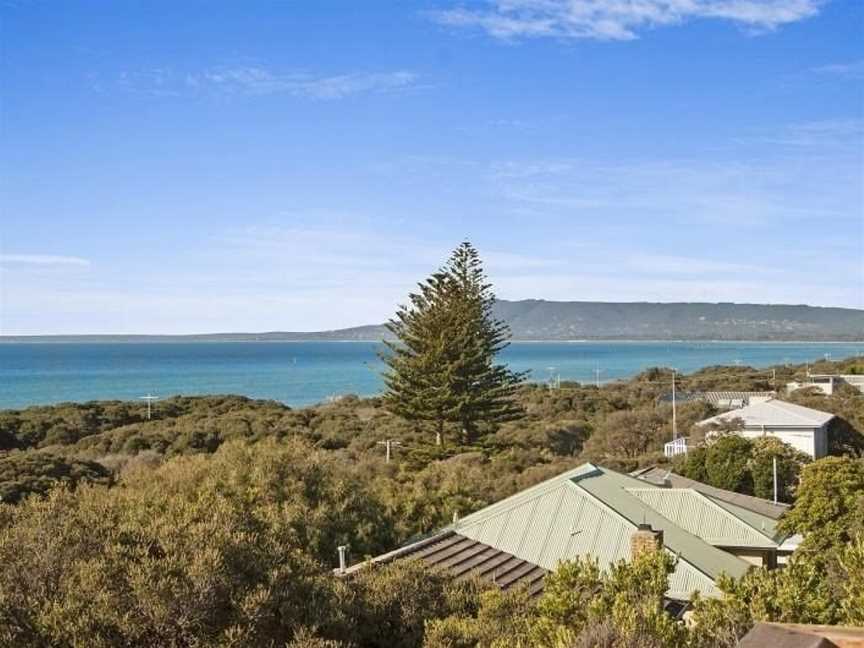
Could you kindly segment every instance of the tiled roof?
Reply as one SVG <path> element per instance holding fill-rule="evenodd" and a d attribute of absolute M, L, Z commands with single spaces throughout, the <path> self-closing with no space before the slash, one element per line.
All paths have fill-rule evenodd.
<path fill-rule="evenodd" d="M 475 576 L 494 583 L 503 589 L 524 585 L 533 596 L 542 592 L 544 576 L 549 572 L 541 567 L 490 546 L 448 530 L 434 537 L 434 542 L 417 545 L 409 545 L 399 557 L 421 559 L 431 566 L 447 569 L 455 578 Z"/>
<path fill-rule="evenodd" d="M 769 400 L 718 415 L 700 422 L 702 425 L 725 422 L 739 418 L 744 421 L 745 427 L 756 426 L 777 427 L 820 427 L 832 419 L 835 415 L 779 400 Z"/>
<path fill-rule="evenodd" d="M 747 517 L 747 512 L 752 513 L 775 520 L 788 510 L 788 505 L 725 490 L 708 485 L 672 472 L 662 467 L 655 466 L 630 473 L 635 478 L 656 485 L 679 489 L 693 489 L 709 497 L 720 505 L 734 505 L 736 514 L 740 517 Z M 759 529 L 764 521 L 759 518 L 753 518 L 747 521 Z"/>
<path fill-rule="evenodd" d="M 770 646 L 778 648 L 860 648 L 864 643 L 864 628 L 835 626 L 759 622 L 743 637 L 737 645 L 741 648 L 761 648 L 765 646 Z"/>

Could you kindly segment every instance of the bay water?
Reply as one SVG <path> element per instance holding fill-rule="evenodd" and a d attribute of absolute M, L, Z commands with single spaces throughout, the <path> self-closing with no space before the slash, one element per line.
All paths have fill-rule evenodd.
<path fill-rule="evenodd" d="M 233 394 L 277 400 L 292 406 L 308 405 L 349 393 L 365 396 L 374 395 L 382 389 L 381 373 L 383 366 L 377 355 L 382 345 L 370 342 L 214 342 L 166 343 L 0 343 L 0 408 L 18 408 L 30 405 L 103 399 L 135 399 L 149 393 L 163 397 L 172 395 Z M 502 353 L 502 360 L 516 370 L 531 372 L 531 380 L 541 382 L 559 375 L 561 379 L 592 383 L 627 378 L 651 366 L 670 366 L 685 374 L 709 365 L 747 365 L 758 367 L 786 363 L 800 363 L 828 358 L 837 360 L 861 353 L 864 343 L 668 342 L 587 341 L 583 342 L 515 342 Z"/>

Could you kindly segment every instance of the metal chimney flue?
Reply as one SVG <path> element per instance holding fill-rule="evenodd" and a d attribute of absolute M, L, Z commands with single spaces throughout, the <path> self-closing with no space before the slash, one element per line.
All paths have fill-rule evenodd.
<path fill-rule="evenodd" d="M 347 552 L 349 548 L 349 545 L 342 545 L 337 547 L 338 551 L 339 559 L 339 572 L 343 574 L 346 572 L 347 566 Z"/>

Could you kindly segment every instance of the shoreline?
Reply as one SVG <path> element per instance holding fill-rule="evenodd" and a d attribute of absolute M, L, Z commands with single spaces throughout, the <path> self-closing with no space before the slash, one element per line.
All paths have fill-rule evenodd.
<path fill-rule="evenodd" d="M 91 339 L 98 336 L 81 335 L 79 339 L 65 339 L 65 336 L 33 336 L 33 340 L 25 336 L 0 336 L 0 345 L 37 344 L 218 344 L 244 344 L 248 343 L 265 344 L 346 343 L 380 344 L 385 340 L 369 339 L 197 339 L 195 335 L 190 335 L 190 339 L 176 339 L 183 336 L 164 336 L 165 339 L 153 339 L 161 336 L 140 335 L 140 339 L 117 339 Z M 825 344 L 847 345 L 864 344 L 864 339 L 782 339 L 757 339 L 659 338 L 588 338 L 566 339 L 511 339 L 509 343 L 530 344 L 552 344 L 637 343 L 716 344 Z M 56 337 L 63 337 L 64 339 L 52 339 Z"/>

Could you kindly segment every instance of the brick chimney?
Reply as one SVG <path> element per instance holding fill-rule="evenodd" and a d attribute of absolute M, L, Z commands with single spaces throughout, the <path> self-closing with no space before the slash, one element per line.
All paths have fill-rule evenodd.
<path fill-rule="evenodd" d="M 639 525 L 637 529 L 631 536 L 631 559 L 635 559 L 638 556 L 647 552 L 660 550 L 663 546 L 663 530 L 653 530 L 650 524 L 643 523 Z"/>

